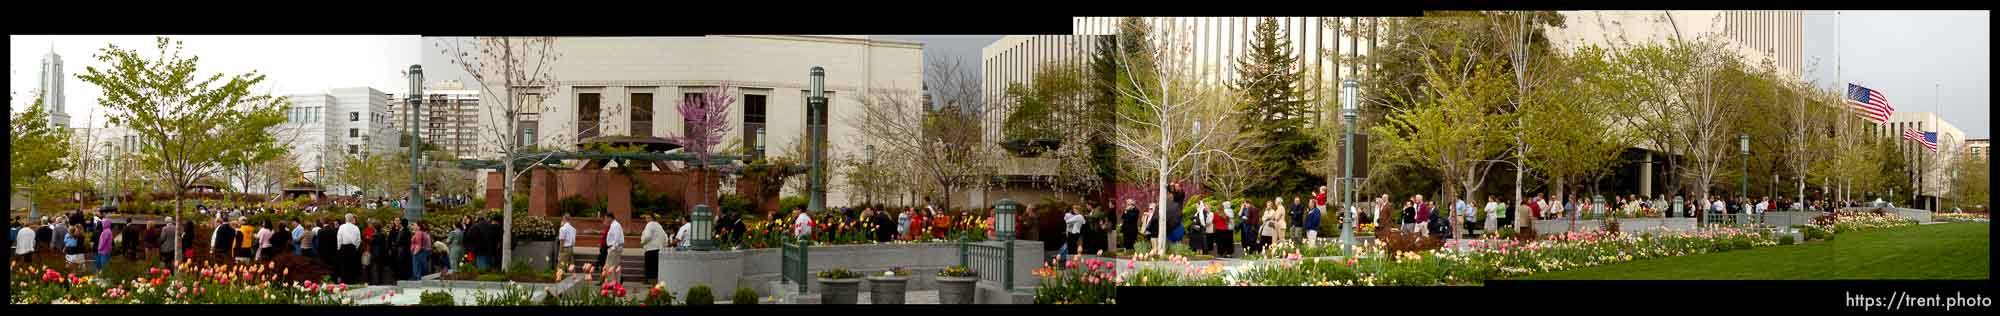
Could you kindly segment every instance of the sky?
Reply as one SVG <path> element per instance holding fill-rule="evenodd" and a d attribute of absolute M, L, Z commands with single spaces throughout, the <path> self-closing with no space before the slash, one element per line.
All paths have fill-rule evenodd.
<path fill-rule="evenodd" d="M 265 82 L 252 91 L 280 95 L 296 93 L 320 92 L 339 87 L 368 86 L 387 93 L 400 93 L 408 88 L 401 74 L 410 65 L 418 63 L 417 35 L 403 36 L 171 36 L 183 42 L 182 56 L 198 56 L 197 74 L 204 77 L 218 73 L 228 76 L 256 71 L 267 76 Z M 24 110 L 30 95 L 40 88 L 40 65 L 44 55 L 52 50 L 64 61 L 65 110 L 71 118 L 71 126 L 103 127 L 106 110 L 97 105 L 102 89 L 76 77 L 89 67 L 106 65 L 93 56 L 108 45 L 117 45 L 122 49 L 135 50 L 149 59 L 159 56 L 153 36 L 36 36 L 10 35 L 9 90 L 15 98 L 9 103 L 11 112 Z"/>
<path fill-rule="evenodd" d="M 1854 83 L 1880 91 L 1899 112 L 1940 112 L 1947 122 L 1961 129 L 1972 139 L 1991 137 L 1990 104 L 1990 13 L 1986 11 L 1840 11 L 1837 19 L 1835 11 L 1808 11 L 1805 20 L 1805 56 L 1813 80 L 1828 89 L 1844 89 L 1842 82 Z"/>

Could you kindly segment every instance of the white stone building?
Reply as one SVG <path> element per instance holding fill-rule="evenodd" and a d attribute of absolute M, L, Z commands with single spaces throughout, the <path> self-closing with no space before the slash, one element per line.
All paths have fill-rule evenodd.
<path fill-rule="evenodd" d="M 923 44 L 862 36 L 794 36 L 742 35 L 736 36 L 678 37 L 562 37 L 554 43 L 561 56 L 551 68 L 557 86 L 517 93 L 552 93 L 545 101 L 522 117 L 517 137 L 547 148 L 576 149 L 578 140 L 600 135 L 665 136 L 683 135 L 683 120 L 675 108 L 685 99 L 726 83 L 734 87 L 730 93 L 736 96 L 729 113 L 730 130 L 716 150 L 735 146 L 755 150 L 762 129 L 765 154 L 777 155 L 804 136 L 809 68 L 825 67 L 830 113 L 828 158 L 862 154 L 853 139 L 860 136 L 853 122 L 860 114 L 860 97 L 868 91 L 883 90 L 899 91 L 916 97 L 923 85 Z M 478 158 L 495 159 L 501 140 L 490 129 L 503 127 L 499 101 L 483 102 Z M 829 174 L 828 206 L 850 205 L 841 175 Z M 500 100 L 482 92 L 480 100 Z"/>
<path fill-rule="evenodd" d="M 393 119 L 385 93 L 368 87 L 334 88 L 325 92 L 304 93 L 287 95 L 292 104 L 287 111 L 287 121 L 273 128 L 274 138 L 281 143 L 289 144 L 302 172 L 310 179 L 323 184 L 327 167 L 338 162 L 341 155 L 359 155 L 391 153 L 397 148 L 397 134 L 387 123 Z"/>

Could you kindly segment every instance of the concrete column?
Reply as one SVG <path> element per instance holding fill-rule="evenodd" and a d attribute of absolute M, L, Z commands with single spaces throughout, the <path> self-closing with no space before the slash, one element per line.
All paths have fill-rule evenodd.
<path fill-rule="evenodd" d="M 500 209 L 504 208 L 504 203 L 511 203 L 510 199 L 504 191 L 505 177 L 501 171 L 487 173 L 486 181 L 487 185 L 486 196 L 486 203 L 485 207 L 489 209 Z"/>
<path fill-rule="evenodd" d="M 1652 185 L 1653 161 L 1651 152 L 1649 150 L 1645 155 L 1640 176 L 1641 182 L 1640 195 L 1647 197 L 1653 196 L 1652 189 Z"/>

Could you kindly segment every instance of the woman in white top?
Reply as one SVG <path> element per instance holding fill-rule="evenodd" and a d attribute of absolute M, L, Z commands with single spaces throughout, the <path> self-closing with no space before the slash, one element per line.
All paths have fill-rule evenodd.
<path fill-rule="evenodd" d="M 795 217 L 794 224 L 794 233 L 796 237 L 805 238 L 811 234 L 812 234 L 812 220 L 809 214 L 801 210 L 795 211 L 798 215 Z"/>
<path fill-rule="evenodd" d="M 1281 205 L 1277 200 L 1266 203 L 1261 219 L 1262 225 L 1260 231 L 1260 235 L 1265 239 L 1261 240 L 1261 244 L 1270 244 L 1275 241 L 1286 239 L 1284 234 L 1288 224 L 1285 221 L 1285 212 Z"/>

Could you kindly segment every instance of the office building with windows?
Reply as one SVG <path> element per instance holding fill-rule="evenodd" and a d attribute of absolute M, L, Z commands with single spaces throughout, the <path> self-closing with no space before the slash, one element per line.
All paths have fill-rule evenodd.
<path fill-rule="evenodd" d="M 544 148 L 576 150 L 580 141 L 601 136 L 673 137 L 686 134 L 683 116 L 676 110 L 678 105 L 728 84 L 734 100 L 729 109 L 729 130 L 715 150 L 743 148 L 753 156 L 780 155 L 803 140 L 807 117 L 805 109 L 810 67 L 824 67 L 830 113 L 827 157 L 862 156 L 857 127 L 862 99 L 872 92 L 902 92 L 914 101 L 923 88 L 923 44 L 863 36 L 807 36 L 742 35 L 694 37 L 563 37 L 553 44 L 561 56 L 550 68 L 557 85 L 535 89 L 489 89 L 498 93 L 551 94 L 539 104 L 526 104 L 515 139 Z M 851 205 L 843 176 L 833 172 L 829 177 L 828 206 Z M 497 159 L 499 135 L 481 130 L 478 134 L 481 159 Z M 500 111 L 499 96 L 482 94 L 482 111 Z M 483 127 L 503 127 L 503 115 L 477 115 Z"/>
<path fill-rule="evenodd" d="M 424 92 L 426 96 L 420 110 L 424 114 L 419 117 L 421 142 L 432 144 L 458 157 L 469 157 L 482 154 L 479 150 L 477 137 L 482 131 L 479 125 L 480 105 L 480 91 L 465 88 L 461 81 L 449 80 L 429 85 Z M 387 123 L 398 138 L 396 142 L 398 150 L 407 150 L 408 142 L 402 135 L 410 133 L 405 123 L 410 119 L 407 93 L 388 93 L 387 98 L 392 114 Z"/>
<path fill-rule="evenodd" d="M 289 144 L 301 171 L 310 179 L 319 180 L 325 176 L 328 166 L 338 163 L 344 155 L 366 155 L 394 152 L 398 135 L 389 124 L 393 114 L 388 107 L 388 100 L 385 93 L 369 87 L 334 88 L 324 92 L 302 93 L 287 95 L 292 103 L 286 112 L 287 121 L 273 128 L 274 137 L 277 142 Z"/>

